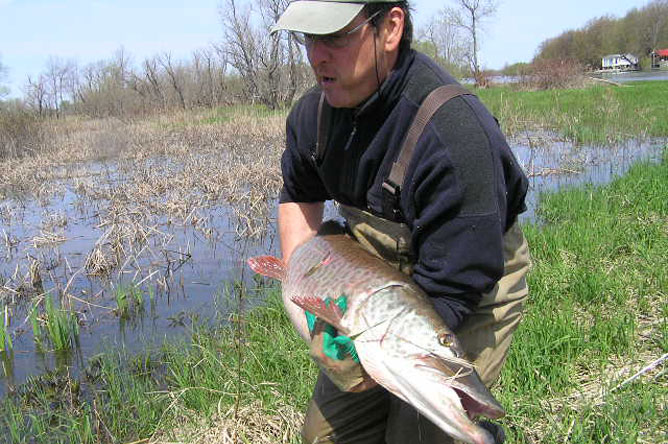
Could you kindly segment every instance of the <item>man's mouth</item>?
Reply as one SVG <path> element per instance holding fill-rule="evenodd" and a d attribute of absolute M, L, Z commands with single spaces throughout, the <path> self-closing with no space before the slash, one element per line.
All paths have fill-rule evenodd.
<path fill-rule="evenodd" d="M 326 84 L 333 83 L 335 80 L 335 78 L 326 76 L 320 76 L 321 82 L 322 84 Z"/>

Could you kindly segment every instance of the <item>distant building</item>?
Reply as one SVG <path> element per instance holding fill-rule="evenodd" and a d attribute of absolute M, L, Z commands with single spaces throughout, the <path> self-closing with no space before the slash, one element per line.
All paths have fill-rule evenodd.
<path fill-rule="evenodd" d="M 637 70 L 639 67 L 639 61 L 637 57 L 631 54 L 611 54 L 613 55 L 608 55 L 602 58 L 602 70 L 617 70 L 621 71 L 632 70 Z"/>
<path fill-rule="evenodd" d="M 652 68 L 664 69 L 668 69 L 668 49 L 661 49 L 655 51 L 651 53 L 652 63 Z"/>

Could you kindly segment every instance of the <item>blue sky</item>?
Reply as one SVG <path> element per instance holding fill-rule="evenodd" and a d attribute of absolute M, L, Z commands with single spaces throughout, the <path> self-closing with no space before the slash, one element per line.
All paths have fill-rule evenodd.
<path fill-rule="evenodd" d="M 176 58 L 186 58 L 195 50 L 221 39 L 222 29 L 218 13 L 219 0 L 201 0 L 188 2 L 169 0 L 0 0 L 0 61 L 9 69 L 7 82 L 12 89 L 12 96 L 21 96 L 21 88 L 28 75 L 35 76 L 43 70 L 50 56 L 75 60 L 81 64 L 109 58 L 122 45 L 137 63 L 147 56 L 168 51 Z M 506 64 L 531 60 L 541 42 L 566 30 L 583 27 L 590 19 L 606 15 L 622 17 L 632 8 L 645 6 L 650 0 L 571 0 L 551 1 L 519 0 L 501 0 L 496 14 L 487 25 L 481 46 L 481 59 L 484 66 L 490 68 L 501 68 Z M 415 23 L 419 27 L 451 0 L 413 0 Z"/>

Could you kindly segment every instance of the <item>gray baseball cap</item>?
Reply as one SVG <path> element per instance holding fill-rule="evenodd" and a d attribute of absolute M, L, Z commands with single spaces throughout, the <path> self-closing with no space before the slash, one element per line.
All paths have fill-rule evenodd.
<path fill-rule="evenodd" d="M 334 33 L 346 27 L 361 11 L 367 3 L 387 3 L 394 2 L 398 0 L 297 0 L 290 3 L 277 22 L 271 29 L 271 33 L 283 30 L 306 33 L 307 34 L 322 35 Z"/>

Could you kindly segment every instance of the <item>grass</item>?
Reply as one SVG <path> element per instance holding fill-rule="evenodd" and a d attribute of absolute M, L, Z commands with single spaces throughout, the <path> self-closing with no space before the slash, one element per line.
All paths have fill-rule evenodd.
<path fill-rule="evenodd" d="M 538 440 L 542 442 L 658 442 L 665 436 L 668 417 L 662 402 L 668 394 L 667 377 L 656 374 L 615 390 L 611 390 L 622 379 L 668 351 L 666 313 L 668 297 L 668 207 L 665 191 L 668 187 L 668 163 L 665 159 L 661 165 L 637 165 L 623 178 L 603 187 L 586 187 L 543 196 L 540 213 L 544 223 L 527 227 L 525 231 L 532 249 L 534 267 L 529 277 L 530 299 L 527 314 L 517 334 L 500 383 L 500 397 L 505 406 L 513 405 L 509 417 L 514 443 Z"/>
<path fill-rule="evenodd" d="M 141 288 L 136 286 L 133 284 L 120 284 L 115 290 L 115 299 L 117 307 L 115 311 L 118 316 L 125 319 L 132 317 L 144 310 L 144 295 Z M 150 296 L 151 302 L 153 299 L 152 292 Z"/>
<path fill-rule="evenodd" d="M 545 197 L 541 213 L 545 224 L 527 228 L 536 264 L 531 277 L 531 303 L 496 393 L 510 411 L 506 423 L 512 442 L 627 442 L 650 442 L 665 431 L 666 413 L 659 400 L 666 397 L 665 376 L 656 377 L 656 372 L 614 391 L 610 387 L 668 349 L 666 289 L 666 252 L 665 170 L 647 166 L 634 169 L 630 177 L 605 188 L 588 188 Z M 0 403 L 0 436 L 13 436 L 11 442 L 77 442 L 128 442 L 149 438 L 195 440 L 232 433 L 247 436 L 250 442 L 275 442 L 271 436 L 283 436 L 283 442 L 292 442 L 313 383 L 314 368 L 281 311 L 276 291 L 271 289 L 268 305 L 234 322 L 235 331 L 196 327 L 190 344 L 174 344 L 136 357 L 110 352 L 90 361 L 89 371 L 81 377 L 59 373 L 30 381 Z M 283 111 L 271 112 L 245 107 L 157 117 L 155 122 L 68 119 L 43 125 L 48 134 L 45 153 L 2 160 L 5 181 L 0 188 L 0 198 L 24 194 L 41 197 L 61 193 L 68 174 L 63 165 L 72 162 L 85 169 L 102 154 L 120 160 L 114 168 L 120 179 L 107 182 L 92 170 L 78 177 L 76 191 L 82 197 L 104 203 L 98 219 L 108 234 L 97 268 L 113 270 L 125 261 L 118 254 L 139 254 L 147 244 L 158 251 L 163 240 L 152 228 L 166 213 L 171 220 L 194 224 L 196 209 L 222 201 L 233 206 L 243 224 L 237 234 L 260 233 L 268 218 L 266 196 L 275 196 L 280 184 L 279 158 L 282 147 Z M 511 133 L 521 136 L 535 129 L 553 131 L 582 143 L 600 143 L 638 136 L 666 137 L 666 82 L 645 82 L 622 88 L 598 87 L 581 90 L 522 92 L 499 87 L 477 92 Z M 76 342 L 76 316 L 62 309 L 40 314 L 36 302 L 29 316 L 38 348 L 67 348 Z M 138 302 L 132 290 L 114 293 L 119 313 L 131 314 Z M 162 156 L 169 160 L 164 165 L 151 163 Z"/>
<path fill-rule="evenodd" d="M 256 118 L 263 118 L 279 116 L 280 117 L 286 116 L 288 111 L 287 109 L 277 109 L 273 110 L 264 105 L 258 104 L 241 104 L 219 107 L 211 110 L 210 115 L 203 117 L 199 120 L 199 123 L 204 124 L 215 124 L 226 123 L 238 118 L 241 116 L 250 116 Z"/>
<path fill-rule="evenodd" d="M 552 131 L 561 137 L 582 144 L 605 144 L 614 143 L 636 137 L 668 137 L 668 81 L 647 81 L 645 82 L 631 82 L 621 87 L 604 86 L 600 85 L 581 89 L 533 91 L 517 91 L 508 86 L 476 90 L 475 92 L 499 120 L 504 131 L 509 135 L 521 137 L 528 131 L 543 130 Z"/>
<path fill-rule="evenodd" d="M 287 443 L 295 437 L 302 417 L 298 412 L 308 399 L 316 372 L 304 345 L 300 343 L 282 309 L 278 290 L 274 287 L 269 290 L 267 304 L 240 319 L 231 318 L 231 328 L 194 327 L 189 344 L 166 344 L 160 349 L 133 356 L 111 351 L 91 359 L 84 374 L 78 379 L 63 373 L 52 373 L 33 379 L 5 398 L 0 406 L 0 434 L 11 438 L 10 443 L 52 442 L 112 443 L 148 439 L 168 441 L 237 434 L 241 442 L 276 442 L 273 438 L 267 441 L 267 427 L 277 434 L 289 431 Z M 236 326 L 240 326 L 244 333 L 241 337 Z"/>
<path fill-rule="evenodd" d="M 79 326 L 77 316 L 74 312 L 63 307 L 58 308 L 54 306 L 51 296 L 47 295 L 45 299 L 44 327 L 41 331 L 46 333 L 46 337 L 49 342 L 55 351 L 65 351 L 73 349 L 78 345 L 79 333 Z M 36 342 L 41 343 L 41 339 L 37 339 Z"/>
<path fill-rule="evenodd" d="M 517 333 L 495 393 L 509 414 L 503 421 L 508 434 L 508 443 L 652 443 L 665 441 L 668 421 L 665 403 L 668 387 L 664 364 L 623 385 L 619 384 L 668 350 L 668 261 L 664 251 L 668 251 L 668 160 L 658 165 L 641 164 L 608 186 L 575 189 L 542 196 L 541 224 L 524 227 L 532 249 L 534 264 L 530 277 L 530 298 L 524 320 Z M 224 328 L 194 327 L 189 344 L 174 344 L 133 356 L 111 351 L 90 360 L 87 371 L 79 378 L 60 373 L 35 378 L 6 397 L 0 406 L 0 432 L 12 443 L 37 442 L 113 443 L 118 442 L 210 442 L 228 437 L 228 442 L 299 443 L 298 428 L 317 373 L 283 311 L 276 286 L 258 290 L 256 297 L 266 298 L 266 304 L 241 317 L 232 316 Z M 238 285 L 230 297 L 241 297 Z"/>
<path fill-rule="evenodd" d="M 9 312 L 9 308 L 6 304 L 0 311 L 0 352 L 12 351 L 13 347 L 13 343 L 9 329 L 10 319 Z"/>

